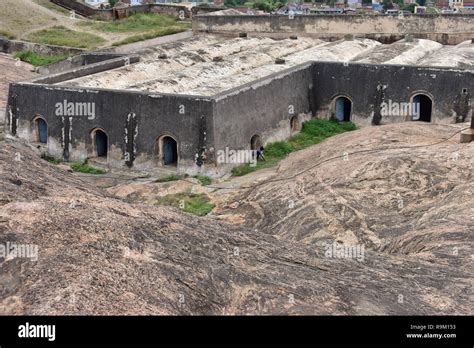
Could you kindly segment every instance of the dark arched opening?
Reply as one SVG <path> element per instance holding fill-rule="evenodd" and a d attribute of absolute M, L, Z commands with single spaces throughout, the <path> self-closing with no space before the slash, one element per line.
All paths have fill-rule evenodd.
<path fill-rule="evenodd" d="M 48 135 L 48 128 L 47 124 L 45 120 L 41 118 L 37 118 L 36 120 L 37 134 L 37 140 L 38 142 L 46 144 L 47 143 Z"/>
<path fill-rule="evenodd" d="M 290 125 L 291 129 L 292 132 L 296 132 L 300 130 L 300 126 L 298 116 L 293 116 L 290 121 Z"/>
<path fill-rule="evenodd" d="M 341 97 L 336 98 L 335 105 L 335 117 L 337 121 L 342 122 L 347 122 L 351 121 L 352 107 L 352 103 L 350 99 L 346 97 Z"/>
<path fill-rule="evenodd" d="M 105 132 L 99 129 L 94 131 L 94 135 L 95 153 L 97 157 L 107 157 L 108 147 L 108 138 Z"/>
<path fill-rule="evenodd" d="M 431 98 L 426 95 L 422 94 L 418 94 L 413 97 L 412 104 L 413 115 L 412 116 L 415 121 L 431 122 L 432 106 L 432 102 Z"/>
<path fill-rule="evenodd" d="M 255 150 L 260 149 L 260 148 L 262 145 L 261 139 L 259 135 L 253 135 L 251 139 L 250 146 L 251 144 L 251 150 Z"/>
<path fill-rule="evenodd" d="M 166 136 L 162 138 L 161 150 L 162 148 L 162 156 L 163 164 L 166 165 L 177 165 L 178 157 L 177 143 L 176 140 L 169 136 Z"/>

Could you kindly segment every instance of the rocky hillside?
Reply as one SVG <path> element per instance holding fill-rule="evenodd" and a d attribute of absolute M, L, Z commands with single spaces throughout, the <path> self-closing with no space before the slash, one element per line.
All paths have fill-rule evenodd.
<path fill-rule="evenodd" d="M 367 128 L 334 137 L 323 143 L 293 154 L 283 162 L 274 176 L 249 189 L 225 193 L 217 191 L 212 194 L 222 200 L 212 217 L 199 218 L 178 210 L 122 200 L 85 182 L 81 177 L 44 161 L 33 151 L 18 143 L 0 143 L 0 245 L 8 242 L 38 245 L 38 261 L 22 258 L 0 258 L 0 314 L 472 314 L 474 204 L 473 163 L 474 144 L 457 144 L 458 136 L 434 146 L 426 145 L 442 141 L 458 130 L 454 127 L 411 124 Z M 326 243 L 358 247 L 358 257 L 330 257 Z M 326 158 L 340 157 L 316 166 Z"/>

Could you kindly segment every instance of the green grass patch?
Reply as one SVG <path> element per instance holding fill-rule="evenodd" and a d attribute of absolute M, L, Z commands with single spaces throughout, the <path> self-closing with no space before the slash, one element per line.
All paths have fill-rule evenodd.
<path fill-rule="evenodd" d="M 81 162 L 74 163 L 71 165 L 71 169 L 76 172 L 78 172 L 90 174 L 103 174 L 107 173 L 105 171 L 101 169 L 95 168 L 89 165 L 87 160 Z"/>
<path fill-rule="evenodd" d="M 210 203 L 209 199 L 206 195 L 202 193 L 198 194 L 188 193 L 178 193 L 176 194 L 170 194 L 165 196 L 158 199 L 156 203 L 157 205 L 161 205 L 172 206 L 195 215 L 202 216 L 206 215 L 211 212 L 215 205 Z"/>
<path fill-rule="evenodd" d="M 5 30 L 1 29 L 0 30 L 0 36 L 4 37 L 8 39 L 12 40 L 16 38 L 15 35 Z"/>
<path fill-rule="evenodd" d="M 47 161 L 52 164 L 54 164 L 56 165 L 61 163 L 61 161 L 44 153 L 42 155 L 41 153 L 41 158 Z"/>
<path fill-rule="evenodd" d="M 70 56 L 64 54 L 50 55 L 41 55 L 34 52 L 27 50 L 29 51 L 19 51 L 14 53 L 14 57 L 35 66 L 42 66 L 58 62 L 66 59 Z"/>
<path fill-rule="evenodd" d="M 145 33 L 128 37 L 118 42 L 113 43 L 113 46 L 118 46 L 132 43 L 152 39 L 158 37 L 174 34 L 185 31 L 189 28 L 181 26 L 172 26 L 170 27 L 154 30 L 150 32 Z"/>
<path fill-rule="evenodd" d="M 106 41 L 99 36 L 88 33 L 70 30 L 62 26 L 55 26 L 50 28 L 37 31 L 31 33 L 27 36 L 27 40 L 33 42 L 54 45 L 90 49 L 95 48 Z"/>
<path fill-rule="evenodd" d="M 193 178 L 195 178 L 200 181 L 200 182 L 203 186 L 207 186 L 207 185 L 211 184 L 212 180 L 211 178 L 207 176 L 198 175 Z"/>
<path fill-rule="evenodd" d="M 147 13 L 145 14 L 135 14 L 123 19 L 111 21 L 90 21 L 78 23 L 79 26 L 84 26 L 98 31 L 109 32 L 116 32 L 120 33 L 137 32 L 153 31 L 157 29 L 162 29 L 170 27 L 176 27 L 189 28 L 190 25 L 186 23 L 178 22 L 178 19 L 174 17 L 155 14 Z"/>
<path fill-rule="evenodd" d="M 159 178 L 154 182 L 160 183 L 174 181 L 179 180 L 180 178 L 179 176 L 172 174 L 174 175 L 170 175 L 160 178 Z"/>
<path fill-rule="evenodd" d="M 51 2 L 49 1 L 51 0 L 32 0 L 36 3 L 42 6 L 51 10 L 56 11 L 63 14 L 69 14 L 71 12 L 62 7 Z"/>
<path fill-rule="evenodd" d="M 353 123 L 340 123 L 331 120 L 313 119 L 303 123 L 301 132 L 293 136 L 286 141 L 281 141 L 268 144 L 266 145 L 264 153 L 265 161 L 259 160 L 256 165 L 248 164 L 241 165 L 233 168 L 231 173 L 235 176 L 241 176 L 260 169 L 272 167 L 276 165 L 291 152 L 298 151 L 320 142 L 334 135 L 357 129 Z"/>

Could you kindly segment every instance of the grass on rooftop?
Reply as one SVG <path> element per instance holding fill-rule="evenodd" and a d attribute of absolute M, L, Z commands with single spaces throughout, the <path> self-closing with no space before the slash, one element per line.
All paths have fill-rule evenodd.
<path fill-rule="evenodd" d="M 164 28 L 156 30 L 142 34 L 135 35 L 128 37 L 127 38 L 113 44 L 113 46 L 117 46 L 151 39 L 167 35 L 175 34 L 187 30 L 186 28 L 179 27 L 175 26 L 171 26 L 173 27 Z"/>
<path fill-rule="evenodd" d="M 8 31 L 3 29 L 0 29 L 0 36 L 2 36 L 8 39 L 12 40 L 16 38 L 16 36 Z"/>
<path fill-rule="evenodd" d="M 28 50 L 26 51 L 18 51 L 14 53 L 14 57 L 17 58 L 34 66 L 42 66 L 58 62 L 67 59 L 68 55 L 61 54 L 53 55 L 42 55 Z"/>
<path fill-rule="evenodd" d="M 53 3 L 49 0 L 32 0 L 36 3 L 42 6 L 51 10 L 56 11 L 63 14 L 68 14 L 71 12 L 66 9 L 60 6 Z"/>
<path fill-rule="evenodd" d="M 38 43 L 79 48 L 91 49 L 98 46 L 105 41 L 105 40 L 98 36 L 89 33 L 74 31 L 61 26 L 55 26 L 50 28 L 37 31 L 31 33 L 27 36 L 27 40 Z"/>
<path fill-rule="evenodd" d="M 123 19 L 112 21 L 87 21 L 78 23 L 78 26 L 84 26 L 98 31 L 109 32 L 118 32 L 122 33 L 133 32 L 144 32 L 149 31 L 154 32 L 160 29 L 164 29 L 172 27 L 180 28 L 184 30 L 190 27 L 190 23 L 181 22 L 175 17 L 161 15 L 148 13 L 143 14 L 135 14 Z"/>

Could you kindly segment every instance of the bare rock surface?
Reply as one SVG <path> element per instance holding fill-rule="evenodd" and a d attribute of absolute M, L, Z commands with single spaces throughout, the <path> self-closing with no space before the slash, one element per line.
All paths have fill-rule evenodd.
<path fill-rule="evenodd" d="M 214 212 L 214 216 L 241 217 L 230 224 L 231 219 L 201 218 L 176 210 L 119 198 L 111 193 L 127 192 L 125 186 L 104 191 L 87 182 L 80 176 L 49 164 L 20 143 L 0 142 L 0 245 L 8 242 L 38 245 L 38 261 L 22 258 L 0 258 L 0 314 L 369 314 L 473 314 L 473 164 L 474 144 L 458 144 L 458 137 L 448 138 L 460 128 L 410 123 L 368 128 L 334 137 L 318 145 L 290 155 L 270 177 L 256 182 L 254 188 L 211 193 L 221 202 Z M 363 257 L 328 257 L 325 244 L 338 241 L 342 245 L 364 246 Z M 131 186 L 143 197 L 145 190 Z M 153 202 L 150 197 L 141 201 Z"/>

